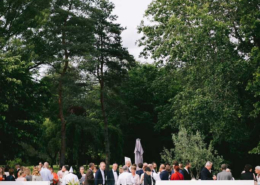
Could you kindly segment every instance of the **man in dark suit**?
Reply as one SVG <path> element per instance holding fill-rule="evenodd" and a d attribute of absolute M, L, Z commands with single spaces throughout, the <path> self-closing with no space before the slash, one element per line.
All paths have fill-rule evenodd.
<path fill-rule="evenodd" d="M 20 166 L 21 165 L 17 164 L 15 166 L 16 169 L 15 174 L 14 173 L 16 180 L 18 178 L 18 174 L 20 170 Z"/>
<path fill-rule="evenodd" d="M 89 165 L 89 169 L 87 170 L 85 178 L 85 182 L 84 185 L 94 185 L 94 177 L 93 172 L 95 165 L 94 163 L 90 163 Z"/>
<path fill-rule="evenodd" d="M 203 169 L 202 168 L 201 175 L 201 180 L 216 180 L 216 176 L 213 177 L 212 173 L 211 172 L 212 167 L 213 163 L 212 163 L 209 161 L 208 161 Z"/>
<path fill-rule="evenodd" d="M 137 174 L 141 177 L 142 174 L 144 173 L 143 168 L 143 163 L 140 163 L 138 164 L 139 170 L 136 171 L 136 175 Z"/>
<path fill-rule="evenodd" d="M 105 172 L 106 164 L 103 162 L 101 162 L 100 165 L 100 169 L 96 172 L 95 177 L 95 185 L 105 185 L 106 183 L 106 176 Z"/>
<path fill-rule="evenodd" d="M 191 180 L 191 175 L 190 171 L 191 167 L 191 163 L 190 162 L 186 162 L 185 167 L 183 170 L 184 180 Z"/>
<path fill-rule="evenodd" d="M 160 175 L 160 179 L 163 180 L 169 180 L 169 173 L 165 170 L 165 166 L 166 165 L 162 164 L 160 166 L 160 172 L 161 170 Z"/>
<path fill-rule="evenodd" d="M 107 175 L 107 185 L 115 185 L 117 182 L 119 176 L 119 172 L 117 171 L 118 165 L 117 163 L 114 163 L 112 167 L 112 170 L 109 171 Z"/>

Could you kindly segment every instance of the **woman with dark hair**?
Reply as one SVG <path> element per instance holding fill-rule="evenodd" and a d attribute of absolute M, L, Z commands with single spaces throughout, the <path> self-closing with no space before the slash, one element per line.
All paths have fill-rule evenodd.
<path fill-rule="evenodd" d="M 144 177 L 144 185 L 154 185 L 154 182 L 151 176 L 152 172 L 150 168 L 148 166 L 145 170 Z"/>
<path fill-rule="evenodd" d="M 6 177 L 5 181 L 15 181 L 14 173 L 14 169 L 9 169 L 9 176 Z"/>
<path fill-rule="evenodd" d="M 180 170 L 179 164 L 180 163 L 176 162 L 174 164 L 174 172 L 171 176 L 170 180 L 184 180 L 184 176 L 179 172 Z"/>
<path fill-rule="evenodd" d="M 255 180 L 254 174 L 252 173 L 252 169 L 253 169 L 252 165 L 248 164 L 246 164 L 245 167 L 245 174 L 244 172 L 241 176 L 241 180 Z"/>

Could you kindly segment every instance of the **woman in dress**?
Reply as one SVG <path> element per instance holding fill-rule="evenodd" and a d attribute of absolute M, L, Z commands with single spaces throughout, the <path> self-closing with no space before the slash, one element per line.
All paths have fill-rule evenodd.
<path fill-rule="evenodd" d="M 25 175 L 24 171 L 20 170 L 18 173 L 18 179 L 17 177 L 16 181 L 26 181 L 26 177 L 25 179 L 26 173 Z"/>
<path fill-rule="evenodd" d="M 131 174 L 133 178 L 135 183 L 133 184 L 135 185 L 139 185 L 140 183 L 140 179 L 139 175 L 136 174 L 136 166 L 132 166 L 131 169 Z"/>
<path fill-rule="evenodd" d="M 32 179 L 32 181 L 42 181 L 42 178 L 39 171 L 39 167 L 37 166 L 35 166 L 33 170 L 32 176 L 33 174 Z"/>
<path fill-rule="evenodd" d="M 26 177 L 26 181 L 32 181 L 32 179 L 31 170 L 28 168 L 24 168 L 24 173 L 26 174 L 25 179 Z"/>
<path fill-rule="evenodd" d="M 174 165 L 174 172 L 171 176 L 170 180 L 184 180 L 184 176 L 179 172 L 180 170 L 180 168 L 178 163 L 177 161 Z"/>
<path fill-rule="evenodd" d="M 6 176 L 4 172 L 4 168 L 0 167 L 0 181 L 5 181 Z"/>

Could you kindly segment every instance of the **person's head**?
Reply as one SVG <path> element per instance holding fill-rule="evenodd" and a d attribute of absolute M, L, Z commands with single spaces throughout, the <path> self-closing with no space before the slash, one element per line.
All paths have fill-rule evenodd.
<path fill-rule="evenodd" d="M 62 172 L 69 171 L 69 166 L 68 165 L 64 165 L 62 168 Z"/>
<path fill-rule="evenodd" d="M 144 172 L 147 167 L 147 163 L 144 163 L 143 166 L 143 170 Z"/>
<path fill-rule="evenodd" d="M 139 163 L 138 166 L 141 170 L 143 167 L 143 163 Z"/>
<path fill-rule="evenodd" d="M 161 164 L 159 170 L 161 172 L 165 170 L 165 165 L 163 164 Z"/>
<path fill-rule="evenodd" d="M 128 172 L 128 168 L 129 170 L 128 166 L 124 165 L 126 166 L 123 166 L 123 172 Z"/>
<path fill-rule="evenodd" d="M 221 166 L 221 170 L 224 171 L 226 171 L 227 167 L 227 165 L 226 164 L 222 164 Z"/>
<path fill-rule="evenodd" d="M 171 166 L 168 164 L 165 165 L 165 169 L 167 172 L 171 172 Z"/>
<path fill-rule="evenodd" d="M 94 170 L 95 164 L 94 163 L 90 163 L 89 166 L 90 169 L 93 170 Z"/>
<path fill-rule="evenodd" d="M 213 165 L 213 163 L 209 161 L 208 160 L 205 166 L 205 168 L 208 168 L 206 169 L 211 170 Z"/>
<path fill-rule="evenodd" d="M 84 170 L 85 172 L 84 166 L 81 166 L 80 169 L 79 169 L 81 174 L 84 174 Z"/>
<path fill-rule="evenodd" d="M 125 165 L 129 168 L 131 166 L 131 162 L 130 161 L 126 161 Z"/>
<path fill-rule="evenodd" d="M 256 166 L 255 169 L 255 173 L 260 175 L 260 166 Z"/>
<path fill-rule="evenodd" d="M 137 167 L 137 165 L 135 164 L 133 164 L 131 165 Z"/>
<path fill-rule="evenodd" d="M 54 171 L 52 167 L 51 167 L 49 167 L 49 169 L 51 172 L 52 174 Z"/>
<path fill-rule="evenodd" d="M 14 175 L 14 169 L 9 169 L 9 175 L 12 176 Z"/>
<path fill-rule="evenodd" d="M 23 171 L 21 169 L 18 174 L 18 177 L 24 177 L 25 175 Z"/>
<path fill-rule="evenodd" d="M 231 172 L 231 169 L 227 168 L 226 171 L 227 172 Z"/>
<path fill-rule="evenodd" d="M 28 168 L 24 168 L 24 172 L 26 176 L 32 175 L 31 174 L 31 170 Z"/>
<path fill-rule="evenodd" d="M 95 166 L 94 165 L 93 173 L 96 173 L 97 171 L 97 167 Z"/>
<path fill-rule="evenodd" d="M 42 162 L 39 162 L 39 166 L 42 167 L 43 166 Z"/>
<path fill-rule="evenodd" d="M 2 167 L 0 167 L 0 175 L 3 175 L 4 173 L 4 171 Z"/>
<path fill-rule="evenodd" d="M 148 164 L 148 168 L 149 167 L 152 172 L 153 170 L 153 165 L 152 164 Z"/>
<path fill-rule="evenodd" d="M 152 164 L 153 165 L 153 169 L 157 169 L 157 165 L 154 161 Z"/>
<path fill-rule="evenodd" d="M 49 168 L 49 166 L 48 162 L 45 162 L 44 164 L 44 168 Z"/>
<path fill-rule="evenodd" d="M 179 168 L 182 169 L 183 169 L 183 164 L 181 163 L 179 163 Z"/>
<path fill-rule="evenodd" d="M 252 165 L 248 164 L 246 164 L 245 167 L 245 172 L 252 172 Z"/>
<path fill-rule="evenodd" d="M 113 170 L 116 171 L 117 171 L 118 165 L 117 163 L 114 163 L 112 167 Z"/>
<path fill-rule="evenodd" d="M 7 165 L 6 165 L 4 170 L 5 172 L 9 172 L 10 167 Z"/>
<path fill-rule="evenodd" d="M 39 173 L 40 169 L 39 171 L 40 167 L 39 166 L 35 166 L 37 167 L 34 167 L 32 175 L 36 176 L 40 176 L 40 171 Z"/>
<path fill-rule="evenodd" d="M 134 166 L 131 167 L 131 172 L 132 174 L 136 174 L 136 167 Z"/>
<path fill-rule="evenodd" d="M 185 164 L 186 169 L 190 169 L 191 168 L 191 164 L 188 160 Z"/>
<path fill-rule="evenodd" d="M 151 175 L 152 170 L 148 167 L 146 167 L 145 172 L 147 175 Z"/>
<path fill-rule="evenodd" d="M 179 164 L 176 160 L 173 164 L 173 168 L 175 172 L 179 172 L 180 169 Z"/>
<path fill-rule="evenodd" d="M 121 167 L 120 166 L 119 171 L 120 174 L 123 173 L 123 167 Z"/>
<path fill-rule="evenodd" d="M 16 169 L 20 169 L 20 165 L 18 164 L 16 164 L 15 167 Z"/>
<path fill-rule="evenodd" d="M 101 162 L 100 165 L 100 170 L 104 171 L 106 167 L 106 164 L 103 162 Z"/>

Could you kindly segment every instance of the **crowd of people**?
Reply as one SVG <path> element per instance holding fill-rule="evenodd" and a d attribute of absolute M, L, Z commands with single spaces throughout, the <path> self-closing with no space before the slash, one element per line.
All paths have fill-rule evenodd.
<path fill-rule="evenodd" d="M 0 181 L 49 181 L 53 185 L 67 185 L 72 182 L 73 183 L 83 185 L 155 185 L 157 181 L 166 180 L 164 181 L 173 180 L 195 180 L 192 174 L 191 167 L 191 163 L 187 162 L 183 165 L 182 163 L 174 162 L 172 166 L 168 164 L 161 164 L 158 170 L 156 162 L 150 164 L 146 163 L 132 164 L 130 161 L 126 161 L 124 167 L 119 167 L 118 164 L 114 163 L 111 170 L 106 171 L 106 163 L 101 162 L 98 170 L 94 163 L 90 163 L 86 172 L 84 166 L 81 166 L 77 175 L 75 175 L 72 167 L 65 165 L 56 173 L 53 169 L 46 161 L 43 165 L 40 161 L 39 165 L 34 167 L 32 171 L 26 167 L 20 167 L 20 165 L 16 165 L 15 169 L 4 168 L 0 168 Z M 199 180 L 235 180 L 232 175 L 231 171 L 226 164 L 221 164 L 221 170 L 217 175 L 213 175 L 211 170 L 213 165 L 212 162 L 208 161 L 203 169 L 201 170 Z M 254 180 L 256 185 L 260 185 L 260 166 L 255 167 L 255 172 L 254 174 L 252 166 L 247 164 L 241 174 L 241 180 Z"/>

